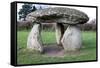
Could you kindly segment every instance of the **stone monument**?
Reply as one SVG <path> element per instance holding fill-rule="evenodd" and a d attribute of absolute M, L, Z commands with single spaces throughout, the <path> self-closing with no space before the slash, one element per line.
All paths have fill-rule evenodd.
<path fill-rule="evenodd" d="M 31 31 L 31 34 L 29 34 L 27 45 L 27 47 L 32 49 L 39 50 L 41 52 L 43 51 L 42 42 L 40 41 L 41 37 L 39 33 L 41 32 L 41 31 L 39 32 L 38 27 L 39 29 L 39 24 L 46 23 L 53 23 L 51 22 L 55 23 L 54 22 L 56 23 L 55 27 L 56 33 L 55 32 L 56 36 L 57 44 L 62 46 L 63 47 L 65 51 L 72 51 L 79 50 L 82 46 L 81 31 L 78 27 L 77 24 L 82 24 L 86 23 L 89 19 L 87 15 L 83 12 L 75 9 L 68 8 L 56 7 L 51 7 L 53 8 L 48 8 L 34 11 L 27 15 L 26 20 L 29 21 L 36 23 L 33 27 Z M 63 24 L 67 24 L 68 26 L 64 32 L 64 28 Z M 31 39 L 30 35 L 31 36 L 33 37 L 31 38 L 35 37 L 34 39 Z M 36 30 L 38 33 L 35 33 Z M 37 34 L 36 37 L 35 36 L 35 34 Z"/>

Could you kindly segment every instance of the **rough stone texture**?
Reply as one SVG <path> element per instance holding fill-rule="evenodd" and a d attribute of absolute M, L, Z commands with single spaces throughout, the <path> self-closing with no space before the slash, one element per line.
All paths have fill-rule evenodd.
<path fill-rule="evenodd" d="M 65 32 L 61 41 L 63 46 L 66 52 L 67 51 L 74 51 L 80 49 L 82 45 L 81 33 L 80 29 L 76 26 L 74 26 L 70 25 L 70 27 L 69 25 Z"/>
<path fill-rule="evenodd" d="M 88 16 L 84 13 L 78 10 L 74 9 L 67 8 L 57 7 L 51 7 L 53 8 L 49 8 L 38 10 L 37 10 L 27 15 L 26 20 L 33 21 L 31 22 L 44 23 L 44 22 L 48 23 L 46 22 L 50 23 L 54 22 L 59 23 L 75 24 L 80 23 L 81 24 L 85 23 L 89 20 Z"/>
<path fill-rule="evenodd" d="M 57 44 L 60 46 L 62 46 L 61 43 L 61 39 L 64 33 L 64 28 L 63 24 L 59 23 L 56 23 L 55 25 L 56 37 Z"/>
<path fill-rule="evenodd" d="M 32 29 L 30 33 L 29 34 L 27 42 L 27 48 L 41 52 L 43 52 L 43 48 L 42 43 L 40 32 L 40 24 L 35 24 Z"/>

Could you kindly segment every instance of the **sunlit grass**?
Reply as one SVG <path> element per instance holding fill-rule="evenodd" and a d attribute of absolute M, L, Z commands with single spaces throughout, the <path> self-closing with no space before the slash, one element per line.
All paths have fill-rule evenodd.
<path fill-rule="evenodd" d="M 17 34 L 17 40 L 18 38 L 17 42 L 18 44 L 17 49 L 18 47 L 17 56 L 18 59 L 17 60 L 18 64 L 30 64 L 45 63 L 51 63 L 60 62 L 64 62 L 79 61 L 94 60 L 96 60 L 96 32 L 88 31 L 82 32 L 82 40 L 83 48 L 81 49 L 81 53 L 79 54 L 70 55 L 66 54 L 65 55 L 64 57 L 53 57 L 45 56 L 43 53 L 42 55 L 37 53 L 35 53 L 32 51 L 30 51 L 26 50 L 27 39 L 29 32 L 30 31 L 26 31 L 24 30 L 22 31 L 18 31 Z M 42 40 L 44 44 L 54 43 L 56 42 L 55 33 L 51 31 L 49 32 L 44 32 L 44 30 L 41 34 L 42 36 Z"/>

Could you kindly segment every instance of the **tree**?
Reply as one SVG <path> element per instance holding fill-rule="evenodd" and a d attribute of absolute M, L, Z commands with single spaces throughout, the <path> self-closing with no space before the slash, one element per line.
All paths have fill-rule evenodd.
<path fill-rule="evenodd" d="M 41 5 L 39 9 L 42 9 L 42 7 Z"/>
<path fill-rule="evenodd" d="M 35 6 L 33 6 L 31 12 L 37 10 Z"/>
<path fill-rule="evenodd" d="M 22 7 L 18 13 L 19 15 L 19 19 L 23 18 L 25 22 L 26 15 L 30 13 L 31 12 L 36 10 L 35 6 L 32 6 L 32 4 L 26 4 L 22 5 Z"/>

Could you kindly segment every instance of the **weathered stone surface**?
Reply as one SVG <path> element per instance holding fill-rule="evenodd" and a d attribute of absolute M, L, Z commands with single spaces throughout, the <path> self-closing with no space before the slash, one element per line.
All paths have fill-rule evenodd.
<path fill-rule="evenodd" d="M 42 43 L 40 32 L 40 24 L 35 24 L 32 29 L 30 33 L 29 34 L 27 42 L 27 48 L 41 52 L 43 52 L 43 48 Z"/>
<path fill-rule="evenodd" d="M 52 7 L 54 8 L 49 8 L 38 10 L 35 11 L 27 15 L 26 20 L 33 21 L 31 22 L 45 23 L 43 22 L 48 23 L 46 22 L 50 23 L 49 22 L 51 23 L 53 22 L 60 23 L 74 24 L 76 24 L 80 23 L 81 24 L 86 23 L 89 19 L 87 15 L 85 13 L 75 9 L 66 8 L 58 7 Z"/>
<path fill-rule="evenodd" d="M 82 45 L 81 33 L 80 29 L 76 26 L 74 26 L 70 25 L 70 27 L 69 25 L 65 32 L 61 41 L 61 42 L 63 46 L 66 51 L 74 51 L 80 49 Z"/>
<path fill-rule="evenodd" d="M 61 39 L 64 33 L 64 28 L 63 24 L 59 23 L 56 23 L 55 25 L 55 29 L 56 33 L 55 31 L 56 35 L 56 40 L 58 45 L 61 46 L 62 46 L 61 43 Z"/>

